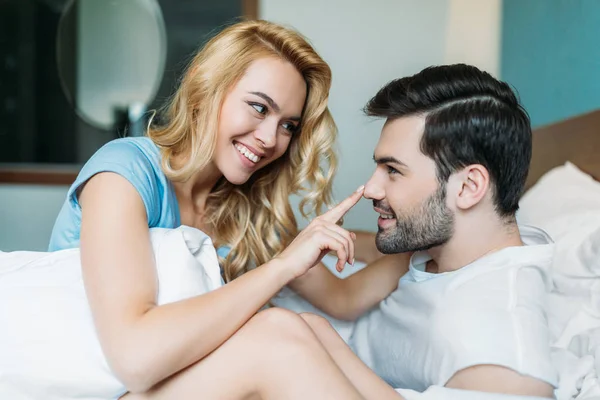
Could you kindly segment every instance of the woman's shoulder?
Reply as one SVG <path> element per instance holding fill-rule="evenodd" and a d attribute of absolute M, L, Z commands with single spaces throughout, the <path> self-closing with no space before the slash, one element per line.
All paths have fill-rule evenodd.
<path fill-rule="evenodd" d="M 85 181 L 95 174 L 100 172 L 107 171 L 116 172 L 126 176 L 130 174 L 153 177 L 153 179 L 164 180 L 164 175 L 161 168 L 161 158 L 159 149 L 148 137 L 126 137 L 112 140 L 105 144 L 95 152 L 82 168 L 77 181 Z"/>
<path fill-rule="evenodd" d="M 147 137 L 132 137 L 112 140 L 101 147 L 85 164 L 80 171 L 77 178 L 69 189 L 65 203 L 59 214 L 53 231 L 49 249 L 53 251 L 66 248 L 77 247 L 79 243 L 79 234 L 81 214 L 81 209 L 78 197 L 86 183 L 97 174 L 105 172 L 110 172 L 121 176 L 131 183 L 140 196 L 145 206 L 149 226 L 174 227 L 179 225 L 179 213 L 175 197 L 168 179 L 162 171 L 161 166 L 159 148 Z"/>
<path fill-rule="evenodd" d="M 131 160 L 147 159 L 156 163 L 160 158 L 160 151 L 154 142 L 150 139 L 146 137 L 126 137 L 111 140 L 105 144 L 90 158 L 90 162 L 100 158 L 107 161 L 118 162 L 122 162 Z"/>
<path fill-rule="evenodd" d="M 147 186 L 147 190 L 157 191 L 158 187 L 168 185 L 168 180 L 162 170 L 160 150 L 152 140 L 146 137 L 126 137 L 112 140 L 102 146 L 83 166 L 74 185 L 76 187 L 84 183 L 96 174 L 102 172 L 114 172 L 128 179 L 139 191 Z"/>

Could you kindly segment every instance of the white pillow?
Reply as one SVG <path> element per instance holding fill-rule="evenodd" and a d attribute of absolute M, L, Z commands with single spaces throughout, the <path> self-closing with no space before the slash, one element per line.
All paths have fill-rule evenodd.
<path fill-rule="evenodd" d="M 600 277 L 600 182 L 595 181 L 591 176 L 583 172 L 568 161 L 565 165 L 555 168 L 548 172 L 525 194 L 521 200 L 517 219 L 519 223 L 533 225 L 544 229 L 554 240 L 556 244 L 556 250 L 553 271 L 572 277 L 585 278 Z"/>
<path fill-rule="evenodd" d="M 79 248 L 53 252 L 18 252 L 0 253 L 0 399 L 18 399 L 16 392 L 24 399 L 36 399 L 55 400 L 78 399 L 96 400 L 118 398 L 126 390 L 111 372 L 98 341 L 82 280 Z M 165 304 L 205 293 L 221 286 L 222 282 L 217 256 L 210 238 L 197 229 L 182 226 L 176 229 L 151 228 L 151 239 L 156 261 L 158 284 L 157 304 Z"/>

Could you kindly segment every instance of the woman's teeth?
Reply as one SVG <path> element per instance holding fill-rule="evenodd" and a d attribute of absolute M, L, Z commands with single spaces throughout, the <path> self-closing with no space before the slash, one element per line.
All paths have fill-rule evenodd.
<path fill-rule="evenodd" d="M 260 159 L 260 157 L 251 152 L 249 149 L 242 145 L 236 142 L 235 146 L 238 151 L 247 158 L 255 163 L 257 163 Z"/>

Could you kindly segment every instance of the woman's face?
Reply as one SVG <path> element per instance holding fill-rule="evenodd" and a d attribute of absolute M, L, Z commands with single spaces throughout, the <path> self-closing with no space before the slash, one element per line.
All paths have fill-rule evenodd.
<path fill-rule="evenodd" d="M 280 157 L 285 153 L 293 136 L 297 131 L 307 95 L 306 81 L 291 63 L 275 58 L 263 58 L 252 62 L 242 77 L 226 96 L 220 112 L 218 136 L 214 160 L 215 165 L 228 181 L 237 185 L 245 183 L 255 171 L 259 170 Z"/>

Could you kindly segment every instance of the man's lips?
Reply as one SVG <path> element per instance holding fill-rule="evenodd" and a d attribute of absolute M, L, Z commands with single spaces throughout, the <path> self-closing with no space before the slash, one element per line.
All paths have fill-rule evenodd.
<path fill-rule="evenodd" d="M 374 209 L 377 213 L 385 215 L 389 215 L 395 217 L 394 213 L 390 210 L 390 211 L 382 209 L 378 207 L 374 207 Z"/>

